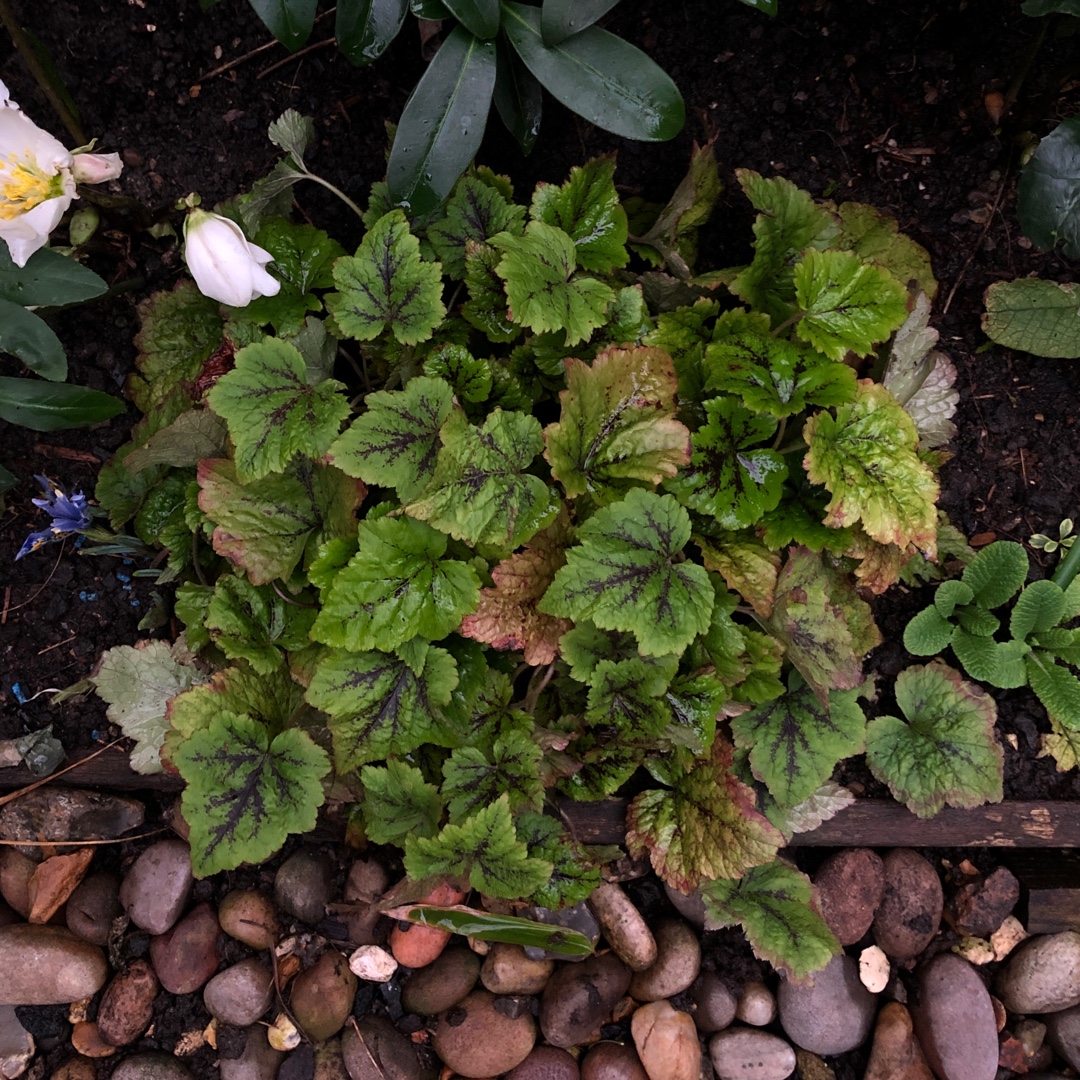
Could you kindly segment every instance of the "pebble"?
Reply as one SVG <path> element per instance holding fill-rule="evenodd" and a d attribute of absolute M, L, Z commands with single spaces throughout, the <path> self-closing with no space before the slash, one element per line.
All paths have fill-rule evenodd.
<path fill-rule="evenodd" d="M 858 942 L 869 930 L 884 893 L 885 879 L 883 860 L 874 852 L 866 848 L 854 848 L 840 851 L 828 858 L 819 869 L 813 879 L 822 916 L 840 943 L 845 946 Z"/>
<path fill-rule="evenodd" d="M 780 1022 L 789 1038 L 799 1047 L 819 1055 L 833 1055 L 843 1053 L 862 1045 L 870 1033 L 876 1009 L 876 999 L 860 981 L 858 963 L 850 956 L 840 954 L 832 958 L 826 966 L 799 984 L 786 979 L 781 981 L 778 998 Z"/>
<path fill-rule="evenodd" d="M 29 883 L 37 865 L 31 858 L 12 847 L 0 848 L 0 895 L 24 920 L 29 915 L 31 903 L 29 893 Z"/>
<path fill-rule="evenodd" d="M 79 884 L 69 898 L 65 910 L 66 924 L 71 931 L 90 943 L 101 946 L 107 945 L 110 937 L 113 920 L 121 914 L 123 910 L 119 899 L 120 877 L 115 873 L 103 872 L 90 875 Z"/>
<path fill-rule="evenodd" d="M 718 1080 L 785 1080 L 796 1068 L 796 1052 L 784 1039 L 755 1028 L 733 1027 L 712 1036 L 709 1042 L 709 1055 Z"/>
<path fill-rule="evenodd" d="M 99 1028 L 96 1022 L 82 1021 L 75 1023 L 72 1028 L 71 1037 L 72 1047 L 82 1056 L 94 1059 L 109 1057 L 116 1053 L 117 1047 L 103 1039 Z"/>
<path fill-rule="evenodd" d="M 588 1039 L 609 1018 L 612 1007 L 626 994 L 632 973 L 613 952 L 591 956 L 579 963 L 562 965 L 555 970 L 542 995 L 539 1016 L 541 1029 L 547 1041 L 555 1046 L 570 1048 Z"/>
<path fill-rule="evenodd" d="M 344 1061 L 340 1038 L 334 1038 L 322 1042 L 316 1046 L 314 1054 L 312 1080 L 350 1080 Z M 279 1071 L 277 1075 L 277 1080 L 286 1080 Z"/>
<path fill-rule="evenodd" d="M 290 1003 L 292 1015 L 299 1026 L 315 1042 L 334 1036 L 344 1025 L 352 1009 L 355 998 L 358 980 L 350 968 L 347 958 L 333 948 L 328 948 L 311 967 L 297 976 L 292 985 Z"/>
<path fill-rule="evenodd" d="M 271 1047 L 267 1039 L 266 1029 L 261 1025 L 255 1024 L 248 1028 L 247 1035 L 242 1052 L 238 1057 L 229 1058 L 219 1051 L 218 1059 L 220 1080 L 276 1080 L 280 1067 L 285 1055 Z"/>
<path fill-rule="evenodd" d="M 880 1011 L 875 1028 L 869 1059 L 863 1080 L 934 1080 L 933 1074 L 914 1034 L 911 1016 L 907 1008 L 898 1002 L 887 1002 Z"/>
<path fill-rule="evenodd" d="M 96 1069 L 92 1061 L 83 1057 L 75 1057 L 66 1062 L 50 1075 L 50 1080 L 96 1080 Z"/>
<path fill-rule="evenodd" d="M 399 967 L 398 963 L 389 952 L 377 945 L 360 945 L 349 957 L 350 970 L 361 980 L 379 983 L 385 983 L 391 980 Z"/>
<path fill-rule="evenodd" d="M 736 1018 L 744 1023 L 759 1027 L 765 1026 L 773 1022 L 777 1014 L 777 1005 L 775 997 L 765 984 L 754 980 L 745 984 L 738 1000 L 736 1011 Z"/>
<path fill-rule="evenodd" d="M 1009 1011 L 1025 1014 L 1036 1014 L 1057 1012 L 1080 1004 L 1080 933 L 1070 930 L 1055 934 L 1031 938 L 1015 951 L 999 974 L 996 985 L 999 997 Z"/>
<path fill-rule="evenodd" d="M 600 936 L 600 927 L 586 900 L 558 911 L 547 908 L 539 907 L 528 908 L 519 913 L 524 917 L 549 925 L 557 925 L 580 932 L 595 948 Z M 581 956 L 566 958 L 539 948 L 530 946 L 525 949 L 527 956 L 536 959 L 553 959 L 573 963 L 580 963 L 587 957 Z"/>
<path fill-rule="evenodd" d="M 353 862 L 348 873 L 343 890 L 343 903 L 354 905 L 354 909 L 343 916 L 347 934 L 347 941 L 354 945 L 380 944 L 386 935 L 379 932 L 382 913 L 375 908 L 375 902 L 383 896 L 389 884 L 389 876 L 384 866 L 374 859 L 360 859 Z"/>
<path fill-rule="evenodd" d="M 702 1066 L 701 1046 L 693 1019 L 688 1013 L 676 1010 L 667 1000 L 657 1000 L 641 1006 L 633 1015 L 631 1022 L 631 1033 L 640 1059 L 650 1080 L 699 1080 Z"/>
<path fill-rule="evenodd" d="M 589 1049 L 581 1065 L 581 1080 L 648 1080 L 648 1076 L 633 1046 L 614 1042 L 601 1042 Z"/>
<path fill-rule="evenodd" d="M 896 849 L 888 853 L 884 861 L 885 889 L 873 922 L 875 942 L 892 958 L 902 960 L 916 958 L 928 945 L 938 931 L 944 903 L 941 881 L 934 867 L 924 858 L 910 849 Z"/>
<path fill-rule="evenodd" d="M 159 982 L 149 962 L 143 959 L 135 959 L 127 969 L 114 977 L 104 992 L 98 1009 L 97 1022 L 100 1033 L 105 1042 L 117 1047 L 129 1045 L 138 1039 L 148 1028 L 153 1018 L 154 1003 L 159 991 Z"/>
<path fill-rule="evenodd" d="M 1074 1069 L 1080 1070 L 1080 1006 L 1076 1006 L 1048 1015 L 1046 1022 L 1046 1037 L 1049 1044 L 1061 1058 Z"/>
<path fill-rule="evenodd" d="M 999 867 L 984 880 L 964 886 L 958 892 L 954 902 L 956 927 L 961 933 L 979 937 L 988 937 L 1000 927 L 1005 918 L 1011 914 L 1020 897 L 1020 885 L 1015 876 L 1005 867 Z"/>
<path fill-rule="evenodd" d="M 482 1078 L 499 1076 L 513 1069 L 527 1057 L 536 1041 L 536 1024 L 527 1010 L 512 1018 L 507 1016 L 496 1007 L 497 998 L 487 990 L 474 992 L 441 1016 L 435 1031 L 433 1042 L 435 1050 L 445 1065 L 463 1077 Z"/>
<path fill-rule="evenodd" d="M 183 1064 L 170 1054 L 161 1052 L 146 1052 L 127 1058 L 117 1066 L 111 1075 L 110 1080 L 194 1080 L 192 1073 Z"/>
<path fill-rule="evenodd" d="M 699 1031 L 708 1034 L 728 1028 L 735 1018 L 738 1001 L 731 989 L 715 973 L 707 972 L 700 975 L 691 989 L 691 999 L 695 1007 L 693 1015 Z"/>
<path fill-rule="evenodd" d="M 108 966 L 101 949 L 77 937 L 65 928 L 32 924 L 14 924 L 0 928 L 0 954 L 3 958 L 3 977 L 0 981 L 0 1005 L 39 1005 L 66 1004 L 92 996 L 104 985 L 108 975 Z"/>
<path fill-rule="evenodd" d="M 276 945 L 280 931 L 276 912 L 272 902 L 266 895 L 256 890 L 232 890 L 221 901 L 217 915 L 221 929 L 231 937 L 257 950 L 268 950 Z"/>
<path fill-rule="evenodd" d="M 192 993 L 204 985 L 218 970 L 219 962 L 216 946 L 220 931 L 219 921 L 211 904 L 198 904 L 169 931 L 152 939 L 150 946 L 150 956 L 157 976 L 165 990 L 174 994 Z"/>
<path fill-rule="evenodd" d="M 672 997 L 690 987 L 699 974 L 701 963 L 701 949 L 698 935 L 686 922 L 670 919 L 661 921 L 656 931 L 657 960 L 648 968 L 634 973 L 629 990 L 632 997 L 641 1002 L 651 1002 Z"/>
<path fill-rule="evenodd" d="M 138 800 L 102 792 L 73 788 L 51 787 L 26 793 L 0 808 L 0 839 L 21 841 L 34 841 L 33 845 L 20 850 L 38 863 L 45 856 L 40 841 L 114 839 L 142 824 L 145 816 L 144 807 Z M 69 854 L 77 848 L 58 845 L 54 854 Z"/>
<path fill-rule="evenodd" d="M 567 1050 L 551 1046 L 539 1046 L 533 1048 L 525 1059 L 507 1074 L 505 1080 L 580 1080 L 579 1064 Z"/>
<path fill-rule="evenodd" d="M 423 1073 L 415 1048 L 406 1036 L 402 1035 L 387 1017 L 368 1015 L 361 1018 L 355 1027 L 351 1024 L 346 1027 L 341 1040 L 342 1057 L 350 1080 L 421 1080 Z"/>
<path fill-rule="evenodd" d="M 330 900 L 333 876 L 333 867 L 329 859 L 320 852 L 304 849 L 293 854 L 282 863 L 274 878 L 274 900 L 280 910 L 309 925 L 314 925 L 324 917 L 326 906 Z"/>
<path fill-rule="evenodd" d="M 0 1077 L 13 1078 L 20 1076 L 25 1070 L 35 1052 L 35 1042 L 33 1037 L 20 1023 L 13 1006 L 0 1006 Z"/>
<path fill-rule="evenodd" d="M 665 882 L 664 887 L 666 895 L 674 908 L 689 922 L 700 929 L 704 927 L 706 919 L 705 903 L 699 888 L 688 894 L 675 889 L 669 884 Z"/>
<path fill-rule="evenodd" d="M 445 948 L 451 937 L 450 933 L 439 928 L 406 921 L 397 921 L 391 931 L 389 942 L 392 954 L 400 965 L 411 968 L 421 968 L 433 963 Z M 465 896 L 464 892 L 443 883 L 417 902 L 439 906 L 450 906 L 461 903 Z"/>
<path fill-rule="evenodd" d="M 997 1025 L 989 993 L 974 967 L 953 953 L 941 953 L 924 965 L 917 972 L 919 995 L 911 1010 L 915 1034 L 932 1069 L 943 1080 L 995 1080 L 998 1063 Z"/>
<path fill-rule="evenodd" d="M 175 925 L 188 901 L 193 885 L 189 846 L 184 841 L 171 839 L 158 842 L 145 849 L 131 866 L 120 888 L 120 901 L 132 921 L 143 930 L 156 935 L 165 933 Z"/>
<path fill-rule="evenodd" d="M 541 993 L 555 968 L 555 961 L 550 959 L 530 959 L 522 946 L 506 943 L 495 943 L 484 959 L 480 972 L 480 978 L 485 988 L 496 994 L 529 995 Z"/>
<path fill-rule="evenodd" d="M 588 901 L 604 935 L 612 949 L 632 971 L 642 971 L 655 963 L 657 955 L 657 944 L 643 917 L 623 890 L 616 883 L 606 882 L 595 888 Z"/>
<path fill-rule="evenodd" d="M 269 1008 L 274 996 L 274 983 L 272 970 L 269 965 L 259 958 L 252 958 L 243 960 L 214 976 L 207 984 L 203 992 L 203 1000 L 208 1012 L 222 1023 L 245 1028 L 260 1018 Z"/>
<path fill-rule="evenodd" d="M 423 1016 L 434 1016 L 459 1003 L 474 989 L 479 978 L 481 969 L 481 958 L 464 946 L 451 946 L 429 965 L 411 972 L 403 986 L 401 996 L 402 1007 L 408 1012 Z"/>

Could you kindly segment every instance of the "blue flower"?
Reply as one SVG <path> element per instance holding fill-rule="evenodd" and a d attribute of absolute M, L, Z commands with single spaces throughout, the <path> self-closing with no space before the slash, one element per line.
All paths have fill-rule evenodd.
<path fill-rule="evenodd" d="M 31 500 L 35 505 L 48 511 L 52 518 L 51 526 L 29 535 L 16 556 L 17 560 L 50 542 L 62 539 L 71 534 L 82 532 L 93 524 L 85 495 L 80 491 L 68 496 L 61 487 L 42 475 L 36 475 L 35 479 L 40 483 L 45 493 L 45 498 Z"/>

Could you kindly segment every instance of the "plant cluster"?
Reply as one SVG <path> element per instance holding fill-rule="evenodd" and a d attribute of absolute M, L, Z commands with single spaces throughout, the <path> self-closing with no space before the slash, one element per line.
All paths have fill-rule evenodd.
<path fill-rule="evenodd" d="M 714 161 L 706 147 L 667 206 L 621 205 L 606 156 L 574 169 L 564 185 L 540 184 L 523 206 L 505 178 L 475 167 L 459 180 L 443 212 L 413 222 L 375 185 L 358 250 L 349 255 L 326 233 L 278 215 L 264 190 L 223 209 L 245 224 L 281 288 L 238 309 L 219 306 L 186 282 L 145 302 L 130 396 L 146 415 L 99 479 L 96 495 L 116 528 L 131 520 L 140 539 L 163 547 L 161 581 L 174 580 L 182 638 L 108 650 L 93 681 L 115 720 L 136 741 L 136 769 L 174 768 L 188 781 L 183 800 L 198 875 L 269 856 L 289 833 L 309 830 L 328 791 L 370 842 L 400 846 L 410 878 L 451 877 L 491 896 L 559 907 L 588 896 L 607 852 L 585 848 L 549 809 L 561 798 L 599 800 L 632 785 L 627 840 L 676 889 L 703 888 L 715 924 L 742 923 L 759 951 L 796 973 L 822 966 L 838 946 L 811 906 L 808 880 L 775 857 L 788 836 L 814 827 L 852 800 L 830 777 L 839 761 L 867 747 L 862 657 L 881 640 L 859 586 L 878 593 L 894 582 L 937 576 L 932 559 L 965 547 L 936 511 L 938 447 L 950 437 L 954 371 L 926 322 L 934 283 L 926 253 L 868 205 L 817 202 L 785 179 L 737 174 L 757 213 L 749 264 L 695 276 L 696 231 L 720 193 Z M 275 142 L 301 160 L 308 126 L 289 113 L 274 127 Z M 939 767 L 916 748 L 898 758 L 909 776 Z M 973 798 L 963 777 L 930 803 Z"/>

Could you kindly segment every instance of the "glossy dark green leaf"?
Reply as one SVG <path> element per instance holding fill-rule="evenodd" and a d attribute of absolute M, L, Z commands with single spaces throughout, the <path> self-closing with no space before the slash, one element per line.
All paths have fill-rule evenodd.
<path fill-rule="evenodd" d="M 497 75 L 494 93 L 494 102 L 502 122 L 518 142 L 523 154 L 528 155 L 532 149 L 539 131 L 542 112 L 542 86 L 508 45 L 504 37 L 500 36 L 497 41 Z"/>
<path fill-rule="evenodd" d="M 500 22 L 499 0 L 443 0 L 445 6 L 458 21 L 473 35 L 483 40 L 491 39 L 497 34 Z"/>
<path fill-rule="evenodd" d="M 1029 16 L 1042 16 L 1059 13 L 1080 17 L 1080 0 L 1025 0 L 1020 9 Z"/>
<path fill-rule="evenodd" d="M 447 198 L 458 178 L 475 155 L 483 135 L 495 83 L 496 57 L 494 42 L 480 41 L 460 25 L 450 34 L 410 96 L 399 123 L 387 169 L 387 182 L 393 203 L 405 209 L 410 218 L 431 211 Z"/>
<path fill-rule="evenodd" d="M 0 494 L 12 489 L 18 482 L 18 477 L 2 466 L 0 466 Z"/>
<path fill-rule="evenodd" d="M 486 941 L 504 942 L 543 949 L 563 956 L 579 958 L 590 955 L 593 951 L 591 942 L 582 933 L 555 925 L 548 925 L 517 917 L 495 914 L 463 906 L 442 908 L 418 905 L 399 910 L 408 921 L 439 927 L 447 931 Z"/>
<path fill-rule="evenodd" d="M 44 378 L 56 382 L 62 382 L 67 376 L 67 358 L 62 344 L 50 327 L 38 316 L 21 305 L 0 299 L 0 352 L 16 356 L 28 368 Z"/>
<path fill-rule="evenodd" d="M 80 303 L 106 293 L 108 286 L 103 279 L 74 260 L 49 249 L 39 249 L 22 268 L 16 267 L 12 261 L 6 244 L 0 244 L 0 298 L 24 306 L 61 306 Z"/>
<path fill-rule="evenodd" d="M 775 16 L 777 13 L 778 0 L 742 0 L 742 2 L 748 6 L 761 11 L 770 16 Z"/>
<path fill-rule="evenodd" d="M 335 34 L 339 48 L 349 61 L 358 66 L 364 65 L 379 57 L 394 39 L 400 30 L 408 9 L 408 0 L 340 0 L 336 11 Z"/>
<path fill-rule="evenodd" d="M 115 397 L 87 388 L 20 378 L 0 377 L 0 419 L 37 431 L 51 431 L 88 426 L 111 418 L 124 410 L 124 403 Z"/>
<path fill-rule="evenodd" d="M 1065 256 L 1072 259 L 1080 258 L 1080 116 L 1074 116 L 1064 121 L 1040 142 L 1038 147 L 1023 169 L 1018 186 L 1017 212 L 1023 232 L 1040 250 L 1049 251 L 1061 242 Z"/>
<path fill-rule="evenodd" d="M 544 44 L 549 47 L 556 46 L 569 37 L 592 25 L 618 3 L 620 0 L 544 0 L 541 13 L 541 30 Z"/>
<path fill-rule="evenodd" d="M 441 0 L 410 0 L 409 6 L 413 15 L 421 19 L 437 21 L 453 17 Z"/>
<path fill-rule="evenodd" d="M 300 48 L 307 40 L 313 27 L 317 4 L 317 0 L 249 0 L 250 4 L 266 27 L 280 43 L 293 52 Z"/>
<path fill-rule="evenodd" d="M 614 35 L 592 25 L 554 48 L 545 47 L 541 33 L 541 10 L 503 0 L 503 28 L 512 45 L 531 72 L 557 100 L 597 126 L 620 136 L 646 141 L 662 141 L 674 137 L 684 125 L 685 109 L 682 97 L 671 78 L 644 53 Z"/>

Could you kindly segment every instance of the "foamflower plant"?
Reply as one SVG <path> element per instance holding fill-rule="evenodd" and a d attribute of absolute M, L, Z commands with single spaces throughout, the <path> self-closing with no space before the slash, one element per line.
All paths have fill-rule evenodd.
<path fill-rule="evenodd" d="M 43 247 L 77 194 L 76 183 L 101 183 L 119 176 L 123 167 L 118 154 L 93 154 L 83 150 L 69 151 L 53 136 L 39 127 L 9 98 L 7 87 L 0 81 L 0 237 L 6 242 L 13 262 L 21 268 L 37 250 Z"/>
<path fill-rule="evenodd" d="M 260 296 L 275 296 L 280 288 L 280 282 L 266 271 L 265 266 L 274 259 L 269 252 L 247 240 L 239 225 L 223 216 L 199 209 L 193 209 L 185 220 L 185 260 L 198 288 L 203 295 L 231 307 L 244 307 Z"/>

